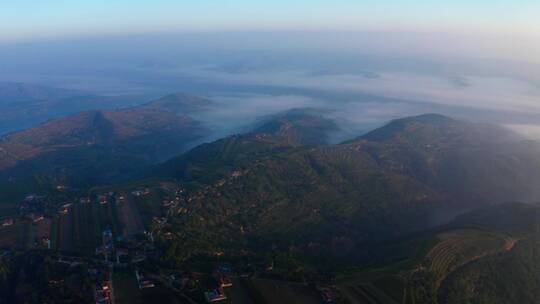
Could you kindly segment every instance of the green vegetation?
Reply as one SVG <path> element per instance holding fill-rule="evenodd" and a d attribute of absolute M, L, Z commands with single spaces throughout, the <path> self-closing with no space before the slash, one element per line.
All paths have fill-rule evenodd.
<path fill-rule="evenodd" d="M 336 265 L 333 261 L 338 256 L 341 263 L 350 265 L 357 258 L 364 261 L 370 253 L 365 246 L 406 235 L 411 232 L 429 228 L 450 218 L 448 210 L 479 208 L 488 204 L 504 202 L 507 198 L 524 199 L 537 195 L 537 189 L 533 185 L 540 181 L 540 159 L 530 154 L 524 145 L 517 141 L 509 145 L 511 134 L 501 133 L 498 128 L 461 122 L 435 115 L 427 115 L 397 121 L 356 140 L 340 145 L 294 147 L 277 135 L 251 134 L 226 138 L 210 144 L 206 144 L 164 164 L 157 172 L 165 180 L 183 185 L 189 190 L 189 197 L 173 211 L 169 220 L 179 245 L 171 245 L 171 257 L 189 257 L 194 253 L 219 251 L 226 248 L 233 251 L 248 248 L 254 251 L 267 251 L 271 246 L 287 251 L 292 245 L 303 258 L 310 258 L 316 264 Z"/>
<path fill-rule="evenodd" d="M 537 253 L 540 252 L 540 244 L 537 239 L 540 235 L 536 234 L 535 236 L 519 242 L 513 250 L 479 260 L 478 262 L 469 264 L 457 271 L 445 281 L 439 296 L 439 303 L 537 303 L 540 296 L 538 291 L 540 286 L 540 264 Z"/>
<path fill-rule="evenodd" d="M 139 174 L 147 167 L 184 151 L 189 143 L 206 135 L 206 130 L 196 121 L 178 111 L 185 105 L 193 108 L 193 98 L 179 95 L 171 97 L 164 106 L 161 100 L 137 107 L 113 111 L 93 111 L 76 114 L 46 122 L 35 127 L 7 135 L 0 141 L 0 198 L 2 202 L 13 203 L 28 193 L 47 193 L 53 191 L 59 184 L 75 188 L 86 188 L 125 180 Z"/>
<path fill-rule="evenodd" d="M 538 208 L 531 205 L 503 202 L 509 199 L 527 200 L 540 195 L 540 155 L 538 147 L 518 140 L 496 128 L 461 122 L 435 115 L 426 115 L 397 121 L 357 139 L 339 145 L 313 145 L 314 134 L 307 131 L 332 130 L 332 126 L 316 117 L 294 113 L 263 123 L 257 132 L 229 137 L 200 146 L 149 171 L 147 179 L 90 189 L 91 197 L 110 192 L 107 203 L 75 203 L 66 214 L 55 216 L 50 225 L 53 248 L 61 252 L 89 256 L 100 243 L 102 230 L 111 229 L 115 238 L 123 237 L 134 242 L 115 242 L 133 248 L 141 258 L 140 269 L 153 274 L 158 286 L 150 292 L 139 292 L 144 299 L 154 297 L 177 302 L 178 296 L 166 288 L 168 276 L 163 269 L 210 274 L 224 261 L 257 278 L 239 280 L 239 289 L 230 292 L 240 298 L 272 303 L 279 301 L 314 303 L 321 300 L 313 284 L 332 285 L 351 303 L 492 303 L 495 298 L 511 302 L 532 303 L 537 280 L 536 262 L 533 258 L 536 247 Z M 0 243 L 25 249 L 38 228 L 13 225 L 0 232 Z M 114 278 L 120 302 L 134 301 L 132 268 L 116 271 Z M 104 159 L 103 166 L 123 168 L 114 158 L 108 158 L 106 149 L 78 147 L 80 154 L 61 149 L 68 157 L 62 161 L 62 167 L 84 154 L 97 152 L 90 160 Z M 98 135 L 110 135 L 109 124 L 99 115 L 93 119 L 104 125 Z M 60 180 L 38 176 L 40 186 L 53 187 Z M 111 172 L 102 167 L 90 170 L 91 162 L 72 171 Z M 201 298 L 202 283 L 193 283 L 195 299 Z M 86 190 L 95 183 L 73 178 Z M 493 274 L 494 269 L 503 269 L 513 281 L 509 283 L 503 274 Z M 526 285 L 526 291 L 516 291 L 518 282 Z M 68 195 L 57 194 L 56 202 Z M 126 165 L 136 158 L 125 157 Z M 139 147 L 136 141 L 129 147 Z M 151 232 L 141 236 L 143 230 Z"/>

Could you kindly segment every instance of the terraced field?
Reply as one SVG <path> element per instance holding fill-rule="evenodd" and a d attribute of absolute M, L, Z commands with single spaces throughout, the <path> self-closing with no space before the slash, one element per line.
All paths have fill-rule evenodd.
<path fill-rule="evenodd" d="M 415 268 L 411 270 L 405 275 L 407 286 L 403 292 L 403 303 L 424 303 L 427 301 L 432 301 L 438 297 L 439 290 L 444 280 L 456 271 L 467 265 L 482 259 L 488 257 L 512 250 L 516 242 L 515 239 L 506 234 L 479 229 L 474 229 L 459 229 L 437 234 L 438 243 L 430 249 L 423 260 Z"/>
<path fill-rule="evenodd" d="M 486 256 L 509 250 L 513 247 L 515 240 L 505 235 L 479 230 L 466 229 L 443 233 L 437 236 L 441 241 L 429 251 L 426 257 L 429 266 L 429 270 L 435 274 L 437 278 L 437 288 L 443 279 L 451 272 L 463 265 Z"/>
<path fill-rule="evenodd" d="M 398 261 L 394 264 L 345 276 L 338 281 L 338 288 L 343 295 L 350 303 L 369 304 L 423 303 L 436 296 L 442 283 L 450 274 L 464 266 L 483 258 L 512 250 L 516 242 L 514 238 L 506 234 L 473 228 L 459 228 L 445 231 L 418 237 L 414 243 L 419 245 L 417 257 L 413 259 L 414 253 L 409 259 Z M 396 251 L 405 250 L 405 244 L 412 240 L 404 241 L 402 248 L 397 246 Z M 426 244 L 424 248 L 420 248 L 422 243 Z"/>

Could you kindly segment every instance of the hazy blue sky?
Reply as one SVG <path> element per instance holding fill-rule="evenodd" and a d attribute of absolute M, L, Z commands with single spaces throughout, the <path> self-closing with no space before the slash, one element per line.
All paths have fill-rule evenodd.
<path fill-rule="evenodd" d="M 100 94 L 157 96 L 180 91 L 209 97 L 237 107 L 226 106 L 214 120 L 243 121 L 252 110 L 253 115 L 306 106 L 334 108 L 341 112 L 340 117 L 363 125 L 383 122 L 396 117 L 431 112 L 495 120 L 540 135 L 540 17 L 540 0 L 267 0 L 87 0 L 0 0 L 0 82 L 22 82 L 84 90 Z"/>
<path fill-rule="evenodd" d="M 31 39 L 37 37 L 113 33 L 132 33 L 153 31 L 204 30 L 318 29 L 372 30 L 461 31 L 476 31 L 535 32 L 540 30 L 540 0 L 458 0 L 448 1 L 426 0 L 280 0 L 265 1 L 245 0 L 71 0 L 27 0 L 5 1 L 1 0 L 0 5 L 0 40 L 23 39 Z"/>

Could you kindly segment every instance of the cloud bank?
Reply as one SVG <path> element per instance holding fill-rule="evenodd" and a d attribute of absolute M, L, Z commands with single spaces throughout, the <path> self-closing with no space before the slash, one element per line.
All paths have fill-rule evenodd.
<path fill-rule="evenodd" d="M 483 36 L 436 33 L 410 33 L 388 32 L 384 33 L 312 32 L 285 33 L 281 32 L 238 32 L 234 33 L 203 33 L 161 34 L 87 38 L 2 45 L 0 49 L 0 81 L 26 82 L 85 90 L 108 95 L 143 95 L 149 98 L 180 91 L 208 97 L 216 101 L 217 107 L 204 119 L 220 134 L 241 130 L 242 125 L 261 116 L 293 108 L 312 107 L 324 109 L 353 134 L 381 124 L 393 118 L 430 112 L 437 112 L 462 118 L 514 125 L 536 126 L 540 121 L 540 64 L 538 39 L 514 38 L 510 43 L 505 36 Z"/>

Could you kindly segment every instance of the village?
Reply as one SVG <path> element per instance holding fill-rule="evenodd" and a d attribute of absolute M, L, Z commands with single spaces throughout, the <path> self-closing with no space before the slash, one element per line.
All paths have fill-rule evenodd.
<path fill-rule="evenodd" d="M 24 248 L 43 252 L 55 263 L 67 272 L 84 270 L 86 286 L 82 286 L 76 291 L 86 295 L 95 303 L 130 303 L 133 294 L 174 298 L 180 303 L 229 302 L 243 298 L 255 288 L 253 280 L 264 286 L 270 284 L 290 289 L 287 284 L 271 280 L 272 267 L 236 261 L 234 265 L 223 258 L 223 253 L 217 252 L 213 261 L 208 261 L 204 271 L 190 266 L 173 269 L 164 266 L 162 244 L 175 238 L 168 222 L 169 213 L 189 213 L 187 205 L 191 199 L 181 186 L 156 188 L 143 187 L 117 192 L 111 191 L 91 193 L 84 197 L 60 184 L 53 196 L 28 194 L 21 200 L 18 217 L 3 218 L 0 230 L 0 248 L 5 249 L 4 253 Z M 334 303 L 339 296 L 331 286 L 310 286 L 299 285 L 315 302 Z M 17 230 L 17 239 L 5 240 L 2 236 Z M 50 281 L 51 286 L 60 288 L 64 282 Z M 84 289 L 93 291 L 84 293 Z"/>

